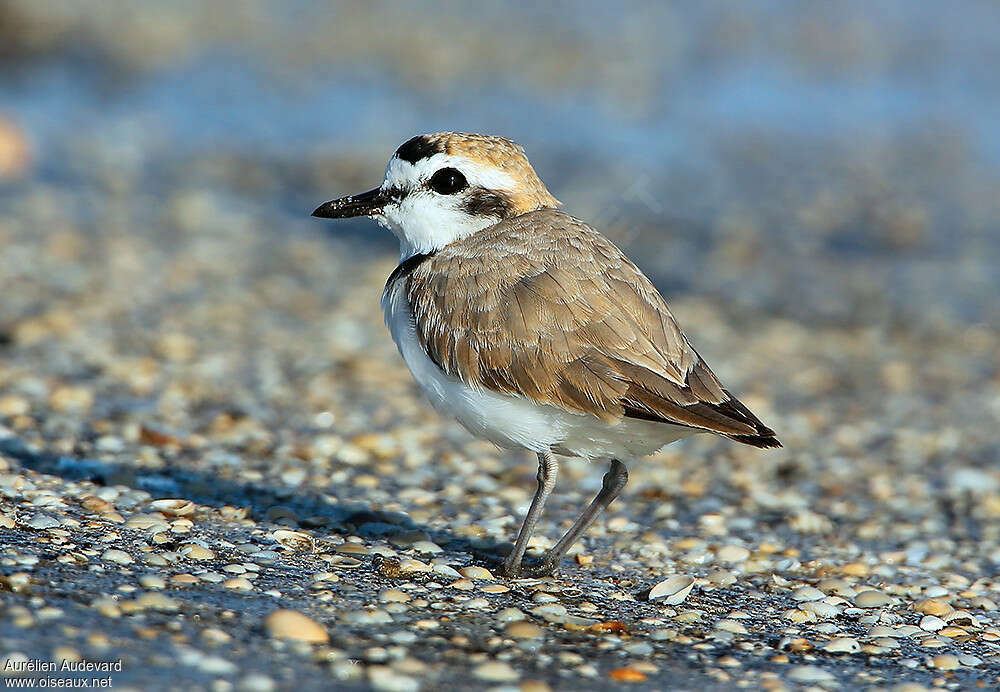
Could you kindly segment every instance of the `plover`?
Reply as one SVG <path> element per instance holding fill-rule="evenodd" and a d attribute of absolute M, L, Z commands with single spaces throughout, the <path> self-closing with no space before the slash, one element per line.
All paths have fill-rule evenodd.
<path fill-rule="evenodd" d="M 724 387 L 685 337 L 660 293 L 630 259 L 606 237 L 579 220 L 557 209 L 561 204 L 538 178 L 519 144 L 501 137 L 448 132 L 412 137 L 392 154 L 381 187 L 321 204 L 312 215 L 325 218 L 371 217 L 394 233 L 400 242 L 400 262 L 388 278 L 381 301 L 386 323 L 407 366 L 435 408 L 454 417 L 473 434 L 507 448 L 522 448 L 538 454 L 537 488 L 514 544 L 500 571 L 509 577 L 551 574 L 560 559 L 625 486 L 629 475 L 623 461 L 644 457 L 677 440 L 696 433 L 712 433 L 761 448 L 781 446 L 774 433 Z M 599 493 L 555 546 L 534 566 L 522 564 L 527 544 L 557 478 L 557 455 L 611 460 Z"/>

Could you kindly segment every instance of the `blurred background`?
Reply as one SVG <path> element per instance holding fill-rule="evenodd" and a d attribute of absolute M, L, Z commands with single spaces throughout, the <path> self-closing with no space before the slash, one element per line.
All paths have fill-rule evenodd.
<path fill-rule="evenodd" d="M 332 226 L 308 217 L 318 202 L 377 185 L 393 148 L 416 133 L 455 130 L 499 134 L 518 140 L 565 209 L 599 227 L 634 256 L 666 295 L 697 346 L 734 390 L 744 392 L 793 449 L 828 433 L 854 451 L 878 448 L 881 461 L 923 466 L 963 445 L 962 463 L 977 465 L 996 458 L 997 444 L 987 433 L 1000 414 L 997 356 L 1000 282 L 1000 10 L 993 2 L 781 2 L 477 4 L 454 2 L 91 2 L 11 0 L 0 5 L 0 243 L 0 338 L 5 345 L 2 415 L 24 434 L 56 448 L 91 454 L 109 429 L 134 442 L 136 420 L 186 434 L 207 434 L 227 411 L 256 422 L 262 457 L 281 456 L 282 440 L 326 425 L 343 435 L 406 424 L 439 425 L 421 405 L 402 413 L 387 402 L 386 391 L 414 391 L 380 323 L 377 297 L 398 252 L 393 237 L 364 220 Z M 805 453 L 798 464 L 840 463 Z"/>
<path fill-rule="evenodd" d="M 458 2 L 95 2 L 12 0 L 0 8 L 0 87 L 6 203 L 63 218 L 84 230 L 98 224 L 99 203 L 122 199 L 118 224 L 147 225 L 188 194 L 236 215 L 227 225 L 271 223 L 276 233 L 316 232 L 306 213 L 320 200 L 373 185 L 394 146 L 416 133 L 451 129 L 501 134 L 523 143 L 540 173 L 572 213 L 593 221 L 636 252 L 664 289 L 723 294 L 738 304 L 762 305 L 800 320 L 837 319 L 862 324 L 934 319 L 997 323 L 1000 197 L 1000 44 L 995 35 L 1000 13 L 993 3 L 838 2 L 816 3 L 607 3 L 490 3 L 485 8 Z M 393 239 L 359 223 L 359 253 L 390 253 Z M 145 199 L 138 210 L 125 200 Z"/>

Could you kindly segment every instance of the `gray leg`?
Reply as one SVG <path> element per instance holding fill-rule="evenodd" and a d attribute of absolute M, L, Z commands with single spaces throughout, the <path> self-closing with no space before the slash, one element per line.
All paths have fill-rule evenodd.
<path fill-rule="evenodd" d="M 521 527 L 513 549 L 506 559 L 501 570 L 503 575 L 511 578 L 521 576 L 521 564 L 528 542 L 541 515 L 545 503 L 555 486 L 558 470 L 558 462 L 549 450 L 538 453 L 539 466 L 537 476 L 537 486 L 536 491 Z"/>
<path fill-rule="evenodd" d="M 531 568 L 530 572 L 534 575 L 546 575 L 554 571 L 562 557 L 592 524 L 600 513 L 617 497 L 627 484 L 628 474 L 626 467 L 619 460 L 612 460 L 609 470 L 604 476 L 601 490 L 572 526 L 537 566 Z"/>

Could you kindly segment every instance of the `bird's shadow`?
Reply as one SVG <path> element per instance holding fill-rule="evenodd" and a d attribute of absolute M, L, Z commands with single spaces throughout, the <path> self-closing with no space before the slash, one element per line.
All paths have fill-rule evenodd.
<path fill-rule="evenodd" d="M 337 501 L 318 491 L 288 487 L 275 487 L 262 483 L 240 482 L 222 478 L 190 467 L 177 465 L 155 470 L 143 469 L 127 464 L 96 460 L 35 450 L 17 437 L 0 437 L 0 453 L 18 462 L 23 468 L 76 482 L 87 481 L 99 486 L 121 485 L 145 491 L 155 498 L 183 498 L 205 506 L 247 508 L 251 518 L 261 523 L 287 526 L 290 522 L 297 527 L 313 531 L 318 539 L 332 536 L 357 536 L 373 540 L 384 539 L 405 545 L 424 536 L 449 552 L 467 553 L 475 563 L 497 565 L 512 547 L 510 543 L 462 537 L 451 532 L 418 524 L 404 513 L 376 509 L 361 501 Z M 277 508 L 289 509 L 291 513 L 271 514 Z"/>

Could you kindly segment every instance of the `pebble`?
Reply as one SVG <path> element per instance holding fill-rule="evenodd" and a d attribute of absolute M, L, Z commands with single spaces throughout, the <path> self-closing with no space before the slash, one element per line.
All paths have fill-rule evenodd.
<path fill-rule="evenodd" d="M 292 610 L 280 609 L 267 616 L 265 620 L 265 627 L 270 636 L 277 638 L 290 639 L 310 643 L 325 643 L 329 641 L 329 636 L 324 628 L 306 615 Z"/>
<path fill-rule="evenodd" d="M 854 604 L 860 608 L 872 608 L 888 606 L 892 603 L 892 599 L 882 592 L 875 590 L 866 590 L 858 593 L 854 598 Z"/>
<path fill-rule="evenodd" d="M 250 674 L 240 680 L 238 684 L 238 689 L 241 692 L 272 692 L 278 687 L 272 678 L 262 674 Z"/>
<path fill-rule="evenodd" d="M 526 621 L 516 621 L 508 624 L 505 628 L 505 633 L 510 637 L 516 639 L 526 639 L 537 638 L 543 636 L 544 630 L 536 625 Z"/>
<path fill-rule="evenodd" d="M 404 603 L 410 601 L 411 597 L 406 593 L 398 589 L 387 589 L 389 590 L 384 590 L 379 593 L 379 600 L 383 602 Z"/>
<path fill-rule="evenodd" d="M 424 562 L 415 559 L 405 558 L 401 560 L 400 559 L 398 568 L 399 572 L 404 574 L 409 573 L 423 573 L 432 571 L 431 566 Z"/>
<path fill-rule="evenodd" d="M 372 689 L 382 692 L 416 692 L 421 688 L 418 679 L 399 673 L 388 666 L 375 665 L 368 667 L 367 673 Z"/>
<path fill-rule="evenodd" d="M 498 594 L 499 593 L 506 593 L 510 591 L 510 587 L 503 584 L 495 583 L 493 584 L 488 584 L 481 587 L 480 590 L 486 593 Z"/>
<path fill-rule="evenodd" d="M 54 528 L 60 526 L 60 522 L 53 517 L 43 514 L 38 514 L 29 519 L 26 525 L 37 530 L 44 530 Z"/>
<path fill-rule="evenodd" d="M 552 603 L 541 605 L 534 608 L 529 612 L 536 616 L 551 622 L 561 622 L 567 614 L 567 609 L 564 605 L 557 603 Z"/>
<path fill-rule="evenodd" d="M 856 639 L 848 637 L 838 637 L 830 640 L 823 647 L 824 650 L 831 653 L 845 653 L 852 654 L 861 651 L 861 645 Z"/>
<path fill-rule="evenodd" d="M 719 561 L 730 563 L 740 563 L 745 561 L 749 558 L 751 554 L 750 550 L 742 546 L 733 544 L 724 546 L 717 551 L 716 556 Z"/>
<path fill-rule="evenodd" d="M 794 667 L 788 674 L 788 679 L 794 682 L 807 683 L 826 683 L 833 682 L 835 678 L 832 673 L 816 666 L 803 665 Z"/>
<path fill-rule="evenodd" d="M 462 568 L 460 571 L 461 575 L 467 578 L 475 580 L 491 580 L 495 578 L 490 571 L 482 566 L 471 565 Z"/>
<path fill-rule="evenodd" d="M 796 601 L 803 602 L 815 601 L 820 600 L 826 597 L 826 594 L 814 587 L 810 586 L 804 586 L 795 590 L 793 597 Z"/>
<path fill-rule="evenodd" d="M 651 601 L 656 601 L 661 602 L 667 605 L 678 605 L 684 601 L 690 593 L 694 585 L 694 579 L 686 575 L 674 575 L 654 585 L 650 590 L 648 598 Z"/>
<path fill-rule="evenodd" d="M 726 570 L 717 570 L 710 573 L 707 578 L 713 584 L 720 587 L 727 587 L 736 583 L 737 579 L 735 574 Z"/>
<path fill-rule="evenodd" d="M 940 616 L 950 613 L 953 609 L 948 603 L 936 598 L 929 598 L 915 603 L 912 607 L 914 611 L 927 615 Z"/>
<path fill-rule="evenodd" d="M 166 588 L 166 582 L 164 578 L 158 575 L 143 575 L 138 579 L 141 586 L 147 589 L 162 589 Z"/>
<path fill-rule="evenodd" d="M 519 609 L 513 607 L 509 607 L 499 611 L 495 616 L 496 620 L 501 623 L 510 622 L 522 621 L 527 619 L 527 615 Z"/>
<path fill-rule="evenodd" d="M 162 499 L 151 502 L 150 504 L 153 509 L 167 516 L 182 517 L 193 513 L 196 507 L 194 503 L 188 500 L 180 499 Z"/>
<path fill-rule="evenodd" d="M 931 632 L 935 632 L 945 627 L 946 625 L 945 621 L 940 618 L 933 615 L 927 615 L 920 620 L 919 627 L 922 629 Z"/>
<path fill-rule="evenodd" d="M 180 547 L 179 552 L 188 559 L 201 561 L 215 559 L 215 553 L 208 549 L 198 544 L 185 544 Z"/>
<path fill-rule="evenodd" d="M 931 666 L 940 670 L 954 670 L 960 668 L 962 664 L 957 656 L 950 654 L 941 654 L 933 657 L 930 662 Z"/>
<path fill-rule="evenodd" d="M 294 552 L 306 552 L 311 553 L 315 551 L 315 540 L 312 535 L 305 532 L 286 529 L 279 529 L 274 531 L 272 535 L 275 541 L 288 550 Z"/>
<path fill-rule="evenodd" d="M 101 559 L 107 561 L 122 565 L 134 563 L 134 559 L 126 552 L 116 549 L 108 549 L 101 554 Z"/>
<path fill-rule="evenodd" d="M 519 680 L 520 674 L 508 664 L 500 661 L 492 661 L 475 666 L 473 674 L 476 678 L 492 682 L 513 682 Z"/>

